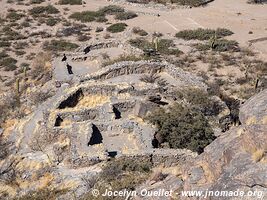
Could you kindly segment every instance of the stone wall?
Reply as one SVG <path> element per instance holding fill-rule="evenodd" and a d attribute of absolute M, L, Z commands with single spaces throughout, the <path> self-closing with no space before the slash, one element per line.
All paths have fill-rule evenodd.
<path fill-rule="evenodd" d="M 84 82 L 90 80 L 104 80 L 124 75 L 137 74 L 148 74 L 153 72 L 155 73 L 166 72 L 174 78 L 181 80 L 186 84 L 190 85 L 194 85 L 199 87 L 206 88 L 206 85 L 202 82 L 202 78 L 198 77 L 183 70 L 169 63 L 165 62 L 143 61 L 136 61 L 138 62 L 130 61 L 122 61 L 124 62 L 119 62 L 112 65 L 106 67 L 99 71 L 95 73 L 81 78 L 81 82 Z"/>

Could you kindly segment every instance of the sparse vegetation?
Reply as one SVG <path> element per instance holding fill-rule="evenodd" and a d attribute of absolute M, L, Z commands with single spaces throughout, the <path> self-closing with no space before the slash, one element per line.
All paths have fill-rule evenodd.
<path fill-rule="evenodd" d="M 104 192 L 106 188 L 111 187 L 113 190 L 118 191 L 124 189 L 130 191 L 134 191 L 135 187 L 145 181 L 149 176 L 151 172 L 150 170 L 152 166 L 151 162 L 147 161 L 136 162 L 135 159 L 122 157 L 112 161 L 108 162 L 106 166 L 104 167 L 99 179 L 100 180 L 94 181 L 94 186 L 90 185 L 91 189 L 92 188 L 98 189 L 100 192 Z M 91 192 L 87 193 L 81 200 L 89 200 L 93 199 L 98 200 L 102 200 L 102 196 L 96 197 L 92 196 Z M 110 198 L 115 200 L 115 197 Z"/>
<path fill-rule="evenodd" d="M 129 40 L 129 43 L 133 46 L 141 49 L 144 51 L 148 49 L 156 49 L 154 50 L 162 54 L 169 55 L 179 55 L 182 53 L 179 49 L 175 48 L 175 46 L 172 40 L 166 39 L 159 39 L 157 40 L 155 39 L 154 43 L 152 43 L 148 41 L 143 38 L 135 38 L 137 39 L 133 39 Z"/>
<path fill-rule="evenodd" d="M 158 3 L 166 5 L 168 3 L 176 4 L 180 5 L 196 7 L 206 4 L 204 0 L 126 0 L 129 2 L 134 3 L 147 4 L 152 1 L 156 3 Z"/>
<path fill-rule="evenodd" d="M 5 68 L 3 69 L 6 71 L 12 71 L 16 69 L 17 69 L 16 62 L 17 64 L 17 60 L 11 57 L 6 57 L 0 60 L 0 66 Z"/>
<path fill-rule="evenodd" d="M 68 190 L 61 190 L 51 189 L 45 188 L 47 189 L 38 190 L 40 191 L 31 192 L 28 194 L 24 195 L 20 197 L 17 197 L 11 200 L 45 200 L 43 199 L 55 200 L 60 196 L 68 192 L 66 191 Z"/>
<path fill-rule="evenodd" d="M 112 5 L 101 8 L 97 11 L 90 11 L 76 12 L 70 15 L 70 18 L 78 21 L 85 22 L 90 22 L 94 21 L 101 22 L 105 22 L 108 20 L 104 17 L 107 15 L 115 15 L 120 13 L 124 13 L 124 9 L 118 6 Z"/>
<path fill-rule="evenodd" d="M 39 6 L 33 7 L 33 8 L 29 10 L 30 15 L 35 16 L 33 17 L 37 17 L 45 14 L 55 14 L 59 13 L 59 10 L 55 7 L 53 5 L 49 5 L 47 6 Z"/>
<path fill-rule="evenodd" d="M 78 20 L 76 21 L 86 22 L 90 22 L 98 20 L 99 18 L 103 18 L 105 16 L 101 13 L 92 11 L 84 11 L 82 12 L 77 12 L 70 15 L 70 18 L 73 19 Z"/>
<path fill-rule="evenodd" d="M 227 29 L 221 28 L 219 28 L 215 30 L 210 29 L 206 29 L 198 28 L 200 29 L 192 30 L 184 30 L 177 33 L 176 36 L 177 38 L 181 38 L 185 40 L 208 40 L 215 35 L 218 37 L 216 38 L 220 38 L 234 34 L 233 33 L 233 32 Z"/>
<path fill-rule="evenodd" d="M 43 46 L 43 47 L 45 50 L 54 51 L 70 51 L 75 49 L 79 47 L 77 44 L 70 42 L 69 42 L 65 40 L 53 40 L 49 42 L 45 42 Z"/>
<path fill-rule="evenodd" d="M 8 13 L 6 17 L 8 19 L 13 22 L 19 20 L 26 15 L 19 13 L 15 12 L 17 11 L 12 11 Z"/>
<path fill-rule="evenodd" d="M 46 1 L 44 0 L 31 0 L 30 3 L 31 4 L 40 4 Z"/>
<path fill-rule="evenodd" d="M 145 36 L 149 34 L 145 31 L 146 30 L 141 29 L 138 27 L 134 27 L 132 31 L 133 31 L 133 33 L 141 36 Z"/>
<path fill-rule="evenodd" d="M 123 8 L 119 6 L 113 5 L 108 5 L 110 6 L 106 6 L 98 10 L 98 12 L 102 14 L 103 15 L 113 15 L 124 12 L 124 8 Z"/>
<path fill-rule="evenodd" d="M 123 12 L 116 14 L 116 17 L 115 18 L 119 20 L 126 20 L 131 19 L 137 17 L 137 14 L 133 12 L 129 12 L 131 11 L 127 12 Z"/>
<path fill-rule="evenodd" d="M 121 56 L 113 60 L 108 61 L 103 63 L 102 66 L 103 67 L 114 64 L 115 63 L 125 61 L 134 61 L 147 60 L 148 58 L 143 56 L 129 55 L 121 55 Z"/>
<path fill-rule="evenodd" d="M 59 0 L 58 4 L 63 5 L 68 5 L 66 4 L 73 5 L 82 5 L 82 0 Z"/>
<path fill-rule="evenodd" d="M 115 33 L 121 32 L 125 30 L 127 26 L 127 24 L 123 23 L 117 23 L 115 24 L 114 24 L 108 27 L 107 30 L 108 32 Z"/>
<path fill-rule="evenodd" d="M 212 47 L 211 48 L 210 44 L 198 44 L 195 46 L 199 51 L 203 51 L 212 50 L 221 52 L 230 51 L 239 51 L 239 49 L 238 42 L 237 42 L 233 40 L 220 39 L 215 41 Z"/>

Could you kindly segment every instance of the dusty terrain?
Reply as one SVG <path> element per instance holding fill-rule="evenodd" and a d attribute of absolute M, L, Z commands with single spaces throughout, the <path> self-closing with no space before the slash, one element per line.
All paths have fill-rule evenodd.
<path fill-rule="evenodd" d="M 102 0 L 71 1 L 82 5 L 62 5 L 59 0 L 43 1 L 34 0 L 12 1 L 0 0 L 0 33 L 0 199 L 81 199 L 88 200 L 108 199 L 100 196 L 93 196 L 92 190 L 96 189 L 102 193 L 105 189 L 137 191 L 135 199 L 158 199 L 156 197 L 142 197 L 139 192 L 144 188 L 153 191 L 163 189 L 175 191 L 172 197 L 160 197 L 159 199 L 190 199 L 180 194 L 185 190 L 226 190 L 262 191 L 266 196 L 267 180 L 266 108 L 267 102 L 267 4 L 249 4 L 244 0 L 215 0 L 201 7 L 183 6 L 169 3 L 165 5 L 152 3 L 146 4 L 129 3 L 123 0 L 106 1 Z M 247 199 L 256 199 L 251 196 Z"/>

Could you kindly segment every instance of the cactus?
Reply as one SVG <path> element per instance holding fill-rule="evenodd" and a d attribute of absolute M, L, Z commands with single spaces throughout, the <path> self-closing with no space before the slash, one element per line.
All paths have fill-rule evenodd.
<path fill-rule="evenodd" d="M 159 41 L 158 36 L 155 40 L 154 44 L 155 46 L 155 50 L 158 51 L 158 43 Z"/>
<path fill-rule="evenodd" d="M 16 80 L 16 92 L 19 97 L 20 91 L 20 80 L 18 77 Z"/>
<path fill-rule="evenodd" d="M 255 88 L 254 86 L 256 92 L 257 89 L 259 84 L 259 78 L 257 76 L 255 83 Z"/>
<path fill-rule="evenodd" d="M 27 68 L 25 67 L 23 67 L 23 70 L 24 78 L 28 77 L 27 76 Z"/>
<path fill-rule="evenodd" d="M 210 47 L 213 51 L 215 48 L 216 43 L 217 39 L 217 36 L 216 31 L 215 33 L 210 39 Z"/>

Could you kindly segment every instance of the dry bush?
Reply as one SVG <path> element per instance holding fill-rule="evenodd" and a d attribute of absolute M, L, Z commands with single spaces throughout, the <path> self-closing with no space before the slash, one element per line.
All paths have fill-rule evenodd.
<path fill-rule="evenodd" d="M 55 94 L 50 91 L 41 91 L 37 90 L 37 91 L 31 93 L 29 99 L 30 97 L 31 102 L 35 105 L 38 105 L 42 103 Z"/>
<path fill-rule="evenodd" d="M 86 96 L 82 98 L 76 106 L 76 107 L 80 108 L 84 107 L 89 108 L 97 107 L 96 106 L 104 104 L 104 103 L 109 102 L 109 96 L 99 95 L 89 95 L 91 96 Z"/>
<path fill-rule="evenodd" d="M 33 79 L 37 79 L 36 78 L 44 75 L 48 75 L 52 70 L 51 65 L 49 65 L 49 61 L 50 63 L 52 59 L 52 54 L 49 52 L 42 52 L 38 54 L 37 54 L 33 62 L 32 66 L 31 75 Z"/>
<path fill-rule="evenodd" d="M 256 162 L 257 162 L 261 161 L 264 157 L 265 153 L 265 150 L 263 149 L 258 149 L 254 151 L 252 155 L 252 159 Z"/>
<path fill-rule="evenodd" d="M 158 75 L 155 73 L 149 73 L 151 74 L 146 75 L 148 74 L 143 75 L 140 79 L 142 81 L 148 83 L 154 83 L 158 80 L 156 79 L 159 79 L 159 75 Z"/>
<path fill-rule="evenodd" d="M 138 27 L 134 27 L 132 30 L 133 33 L 141 36 L 145 36 L 149 34 L 144 30 Z"/>

